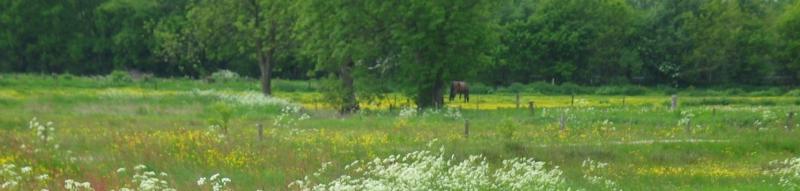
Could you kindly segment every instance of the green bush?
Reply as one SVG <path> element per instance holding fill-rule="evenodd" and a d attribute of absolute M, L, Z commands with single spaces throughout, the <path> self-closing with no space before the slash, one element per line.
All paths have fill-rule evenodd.
<path fill-rule="evenodd" d="M 642 95 L 646 93 L 647 89 L 643 87 L 638 86 L 626 85 L 622 85 L 620 86 L 605 86 L 598 88 L 595 90 L 595 94 L 602 95 L 632 95 L 630 96 L 637 95 Z"/>
<path fill-rule="evenodd" d="M 109 80 L 114 83 L 129 83 L 133 81 L 132 77 L 130 76 L 128 72 L 120 70 L 114 70 L 114 71 L 105 77 Z"/>
<path fill-rule="evenodd" d="M 213 73 L 209 76 L 211 82 L 224 82 L 235 81 L 239 80 L 240 76 L 240 75 L 232 71 L 223 69 L 224 70 L 219 70 Z"/>
<path fill-rule="evenodd" d="M 800 96 L 800 89 L 794 89 L 790 91 L 789 91 L 783 95 L 787 96 Z"/>
<path fill-rule="evenodd" d="M 754 96 L 778 96 L 783 94 L 783 91 L 779 88 L 774 87 L 766 90 L 764 90 L 751 92 L 747 95 Z"/>
<path fill-rule="evenodd" d="M 499 132 L 502 137 L 506 139 L 512 139 L 519 125 L 512 119 L 510 118 L 506 118 L 508 119 L 503 120 L 500 125 Z"/>
<path fill-rule="evenodd" d="M 273 82 L 272 86 L 276 91 L 289 92 L 313 92 L 317 90 L 313 84 L 309 85 L 309 81 L 299 81 L 277 80 L 273 80 Z"/>
<path fill-rule="evenodd" d="M 489 94 L 494 92 L 492 88 L 481 83 L 474 83 L 469 85 L 470 94 Z"/>

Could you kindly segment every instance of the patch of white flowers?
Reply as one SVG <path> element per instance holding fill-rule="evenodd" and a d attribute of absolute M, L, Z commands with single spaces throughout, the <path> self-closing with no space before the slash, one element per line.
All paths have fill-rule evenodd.
<path fill-rule="evenodd" d="M 4 164 L 0 170 L 0 181 L 2 181 L 0 185 L 0 189 L 4 190 L 8 189 L 9 190 L 16 187 L 22 179 L 22 178 L 21 174 L 16 171 L 16 165 L 12 164 Z"/>
<path fill-rule="evenodd" d="M 279 98 L 270 96 L 264 96 L 261 92 L 249 91 L 235 93 L 231 92 L 224 92 L 212 90 L 200 90 L 196 89 L 192 91 L 192 95 L 199 96 L 204 96 L 215 97 L 224 101 L 241 105 L 250 106 L 263 106 L 272 105 L 283 106 L 296 105 L 284 99 Z"/>
<path fill-rule="evenodd" d="M 753 125 L 757 128 L 762 129 L 766 123 L 768 123 L 777 119 L 777 117 L 772 111 L 768 110 L 763 110 L 761 113 L 761 118 L 756 120 L 755 120 Z"/>
<path fill-rule="evenodd" d="M 402 118 L 409 118 L 413 117 L 417 115 L 417 109 L 410 107 L 404 107 L 400 110 L 399 115 L 399 117 Z"/>
<path fill-rule="evenodd" d="M 214 124 L 209 126 L 205 134 L 208 136 L 210 136 L 216 138 L 217 141 L 221 141 L 224 137 L 225 139 L 225 134 L 224 134 L 221 126 L 217 124 Z"/>
<path fill-rule="evenodd" d="M 36 133 L 37 140 L 42 142 L 45 143 L 52 141 L 54 139 L 54 135 L 55 129 L 52 122 L 49 121 L 45 123 L 40 123 L 36 117 L 35 117 L 29 121 L 29 125 L 28 128 L 32 130 Z"/>
<path fill-rule="evenodd" d="M 236 73 L 230 70 L 224 69 L 223 70 L 219 70 L 211 74 L 210 78 L 215 80 L 218 81 L 234 81 L 240 78 L 239 74 Z"/>
<path fill-rule="evenodd" d="M 678 121 L 678 125 L 680 126 L 684 126 L 690 123 L 693 117 L 694 119 L 695 115 L 689 111 L 681 111 L 680 115 L 681 115 L 682 118 Z"/>
<path fill-rule="evenodd" d="M 93 191 L 95 190 L 91 187 L 91 183 L 89 182 L 83 182 L 77 181 L 70 179 L 68 179 L 64 181 L 64 188 L 69 191 Z"/>
<path fill-rule="evenodd" d="M 603 120 L 605 121 L 600 122 L 600 130 L 607 131 L 612 131 L 616 130 L 616 128 L 613 122 L 607 119 Z"/>
<path fill-rule="evenodd" d="M 606 190 L 621 191 L 617 183 L 607 178 L 598 175 L 600 171 L 607 169 L 608 165 L 607 163 L 598 162 L 591 159 L 592 158 L 588 158 L 582 162 L 583 178 L 592 184 L 599 185 Z"/>
<path fill-rule="evenodd" d="M 287 105 L 281 109 L 281 114 L 276 117 L 273 122 L 273 125 L 277 127 L 293 127 L 297 122 L 306 120 L 311 118 L 307 113 L 301 111 L 301 106 Z"/>
<path fill-rule="evenodd" d="M 778 166 L 778 168 L 771 170 L 765 171 L 765 174 L 778 176 L 779 180 L 778 184 L 787 190 L 800 190 L 800 157 L 795 158 L 791 158 L 780 161 L 773 161 L 769 164 L 773 166 Z"/>
<path fill-rule="evenodd" d="M 45 174 L 40 175 L 36 176 L 33 173 L 33 168 L 29 166 L 24 166 L 19 168 L 14 164 L 3 164 L 0 168 L 0 190 L 12 190 L 16 188 L 23 191 L 23 188 L 20 188 L 20 184 L 24 182 L 31 182 L 40 183 L 40 185 L 49 179 L 49 175 Z"/>
<path fill-rule="evenodd" d="M 206 189 L 209 185 L 213 191 L 219 191 L 230 190 L 225 187 L 231 182 L 231 178 L 223 177 L 218 173 L 215 174 L 208 177 L 202 177 L 197 180 L 197 185 Z"/>
<path fill-rule="evenodd" d="M 460 110 L 461 109 L 451 108 L 448 107 L 445 111 L 444 114 L 445 117 L 453 119 L 460 119 L 462 118 L 462 114 Z"/>
<path fill-rule="evenodd" d="M 569 190 L 564 181 L 561 170 L 557 167 L 551 169 L 545 168 L 545 163 L 526 158 L 516 158 L 502 161 L 500 166 L 493 168 L 488 164 L 485 157 L 478 155 L 469 156 L 466 160 L 460 161 L 453 156 L 445 157 L 444 152 L 442 148 L 438 153 L 430 151 L 418 151 L 402 155 L 394 155 L 384 158 L 377 158 L 362 164 L 361 161 L 356 161 L 345 167 L 346 174 L 329 181 L 320 181 L 322 172 L 314 173 L 313 178 L 307 177 L 301 180 L 294 181 L 288 187 L 306 191 L 369 190 Z M 319 171 L 324 171 L 324 167 Z"/>
<path fill-rule="evenodd" d="M 169 182 L 165 180 L 168 176 L 168 174 L 164 172 L 147 171 L 147 166 L 141 164 L 134 167 L 134 174 L 131 179 L 130 183 L 124 183 L 123 186 L 133 186 L 133 188 L 124 187 L 117 189 L 112 189 L 112 191 L 174 191 L 177 189 L 170 188 Z M 128 172 L 126 168 L 118 168 L 116 171 L 117 174 L 123 175 Z"/>

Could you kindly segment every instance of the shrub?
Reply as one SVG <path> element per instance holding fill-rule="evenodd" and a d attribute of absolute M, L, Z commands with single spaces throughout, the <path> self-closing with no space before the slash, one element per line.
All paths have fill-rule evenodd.
<path fill-rule="evenodd" d="M 783 94 L 783 91 L 779 88 L 774 87 L 766 90 L 764 90 L 751 92 L 747 95 L 754 96 L 778 96 Z"/>
<path fill-rule="evenodd" d="M 783 95 L 787 96 L 800 96 L 800 89 L 794 89 L 790 91 L 789 91 Z"/>
<path fill-rule="evenodd" d="M 595 90 L 595 94 L 604 95 L 642 95 L 646 93 L 646 88 L 638 86 L 624 85 L 622 86 L 605 86 L 598 88 Z"/>
<path fill-rule="evenodd" d="M 112 82 L 115 83 L 128 83 L 133 81 L 132 77 L 130 76 L 128 72 L 123 71 L 119 70 L 114 70 L 114 71 L 105 77 L 108 79 Z"/>
<path fill-rule="evenodd" d="M 512 139 L 514 134 L 516 131 L 518 127 L 518 125 L 510 118 L 506 118 L 508 119 L 503 120 L 501 124 L 499 129 L 499 133 L 506 139 Z"/>
<path fill-rule="evenodd" d="M 317 88 L 313 87 L 315 86 L 309 85 L 309 81 L 299 81 L 277 80 L 273 80 L 272 84 L 274 89 L 277 90 L 285 92 L 312 92 L 316 91 Z"/>
<path fill-rule="evenodd" d="M 471 95 L 472 94 L 489 94 L 494 92 L 492 88 L 484 84 L 480 83 L 474 83 L 469 85 Z M 449 93 L 449 89 L 448 92 L 446 93 Z"/>
<path fill-rule="evenodd" d="M 549 94 L 556 94 L 560 93 L 559 87 L 551 84 L 550 83 L 540 82 L 533 82 L 535 83 L 528 84 L 526 90 L 526 92 L 532 93 Z"/>
<path fill-rule="evenodd" d="M 213 82 L 222 82 L 235 81 L 239 79 L 240 78 L 239 74 L 236 73 L 232 71 L 225 69 L 221 70 L 219 70 L 213 73 L 209 76 L 209 79 Z"/>

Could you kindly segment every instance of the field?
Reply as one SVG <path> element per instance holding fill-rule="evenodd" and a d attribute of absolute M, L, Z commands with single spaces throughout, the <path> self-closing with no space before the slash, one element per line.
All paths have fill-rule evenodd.
<path fill-rule="evenodd" d="M 800 127 L 791 112 L 796 112 L 800 99 L 792 96 L 695 96 L 678 93 L 679 108 L 670 110 L 670 95 L 649 93 L 636 96 L 584 95 L 546 95 L 520 94 L 521 108 L 516 109 L 516 95 L 508 93 L 473 95 L 471 103 L 450 103 L 448 109 L 419 111 L 407 108 L 407 99 L 398 94 L 362 106 L 363 110 L 355 115 L 341 116 L 320 102 L 321 94 L 302 88 L 312 86 L 311 82 L 277 81 L 275 98 L 261 98 L 256 82 L 251 80 L 210 83 L 187 79 L 155 79 L 135 82 L 98 77 L 20 75 L 0 74 L 0 190 L 80 190 L 84 185 L 96 190 L 130 188 L 138 190 L 173 188 L 180 190 L 213 190 L 215 185 L 224 190 L 299 190 L 304 185 L 322 185 L 342 179 L 343 175 L 379 181 L 378 173 L 364 173 L 344 167 L 360 166 L 366 169 L 383 169 L 395 183 L 405 178 L 416 178 L 428 185 L 438 177 L 456 177 L 458 163 L 478 169 L 486 162 L 487 172 L 504 172 L 503 161 L 534 159 L 545 163 L 541 169 L 529 168 L 552 177 L 554 184 L 543 188 L 558 190 L 573 189 L 602 190 L 797 190 L 799 166 L 780 162 L 797 156 L 800 152 Z M 441 166 L 418 168 L 420 163 L 409 162 L 408 168 L 387 167 L 404 161 L 399 159 L 386 163 L 367 163 L 377 158 L 384 159 L 403 156 L 427 160 L 444 161 Z M 425 179 L 426 171 L 404 171 L 402 176 L 391 175 L 404 169 L 434 169 L 433 179 Z M 485 186 L 476 190 L 489 190 L 515 188 Z M 531 179 L 542 180 L 542 174 L 533 174 Z M 259 137 L 258 123 L 264 128 L 263 136 Z M 535 103 L 535 110 L 527 108 L 530 101 Z M 485 180 L 501 182 L 499 176 Z M 530 177 L 512 173 L 511 177 Z M 520 187 L 527 191 L 537 187 Z M 306 182 L 294 182 L 309 177 Z M 469 128 L 465 136 L 465 122 Z"/>

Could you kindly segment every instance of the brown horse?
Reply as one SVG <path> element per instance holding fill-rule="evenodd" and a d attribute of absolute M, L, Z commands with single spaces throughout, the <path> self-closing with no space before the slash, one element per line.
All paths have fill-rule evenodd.
<path fill-rule="evenodd" d="M 457 94 L 463 95 L 464 99 L 464 102 L 469 102 L 469 88 L 466 82 L 462 81 L 452 81 L 451 84 L 449 100 L 451 102 L 455 99 Z"/>

